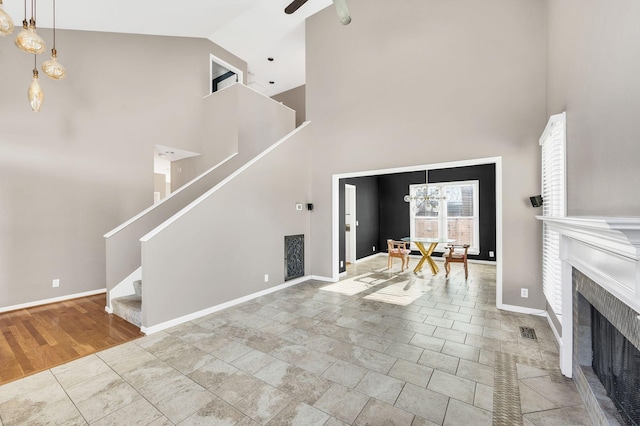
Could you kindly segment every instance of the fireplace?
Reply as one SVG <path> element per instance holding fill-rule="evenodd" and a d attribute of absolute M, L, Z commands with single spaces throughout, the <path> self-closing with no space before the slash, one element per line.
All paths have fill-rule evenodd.
<path fill-rule="evenodd" d="M 624 303 L 607 292 L 595 282 L 575 268 L 573 272 L 574 336 L 574 377 L 592 419 L 598 419 L 598 423 L 603 424 L 640 425 L 640 336 L 634 328 L 637 322 L 637 313 Z"/>
<path fill-rule="evenodd" d="M 562 292 L 562 311 L 555 322 L 550 321 L 560 344 L 560 363 L 563 374 L 573 378 L 594 424 L 608 425 L 613 424 L 640 425 L 640 218 L 588 217 L 539 218 L 561 235 L 560 255 L 562 266 L 561 288 Z"/>

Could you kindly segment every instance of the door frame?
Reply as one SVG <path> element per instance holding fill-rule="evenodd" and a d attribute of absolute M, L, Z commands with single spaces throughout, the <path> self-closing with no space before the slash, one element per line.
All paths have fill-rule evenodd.
<path fill-rule="evenodd" d="M 451 168 L 487 164 L 495 164 L 496 207 L 496 305 L 500 310 L 504 306 L 502 300 L 503 270 L 503 231 L 502 222 L 503 208 L 502 185 L 502 156 L 481 158 L 423 165 L 419 165 L 367 171 L 338 174 L 332 176 L 332 272 L 332 281 L 338 281 L 339 275 L 339 180 L 348 178 L 418 171 L 427 171 L 435 169 Z"/>
<path fill-rule="evenodd" d="M 345 229 L 345 262 L 350 263 L 355 263 L 357 259 L 357 218 L 356 202 L 357 198 L 357 186 L 350 184 L 345 184 L 345 226 L 349 225 L 350 229 L 349 234 L 349 238 L 347 238 Z M 351 211 L 350 223 L 346 223 L 346 207 L 349 202 L 353 211 Z M 347 257 L 347 246 L 349 249 L 350 257 Z"/>
<path fill-rule="evenodd" d="M 210 68 L 209 79 L 209 90 L 210 94 L 215 92 L 212 91 L 212 86 L 213 64 L 214 62 L 223 67 L 233 72 L 237 75 L 238 79 L 238 83 L 244 84 L 244 72 L 236 67 L 232 65 L 218 57 L 210 53 L 210 59 L 209 64 Z"/>

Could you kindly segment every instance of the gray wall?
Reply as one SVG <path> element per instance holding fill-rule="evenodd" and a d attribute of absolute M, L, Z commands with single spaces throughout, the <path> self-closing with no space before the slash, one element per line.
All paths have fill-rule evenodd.
<path fill-rule="evenodd" d="M 540 192 L 540 167 L 538 139 L 546 124 L 545 98 L 546 78 L 546 11 L 544 2 L 528 0 L 457 0 L 453 1 L 407 0 L 391 11 L 389 2 L 382 0 L 353 0 L 348 3 L 354 20 L 347 26 L 340 25 L 331 7 L 307 20 L 307 84 L 307 118 L 312 121 L 317 140 L 312 149 L 312 192 L 315 209 L 312 218 L 312 240 L 312 262 L 314 275 L 331 276 L 333 267 L 331 224 L 331 178 L 334 174 L 498 156 L 503 158 L 503 303 L 544 309 L 545 304 L 540 281 L 540 226 L 528 201 L 529 196 Z M 520 298 L 520 287 L 529 287 L 529 299 Z"/>
<path fill-rule="evenodd" d="M 9 37 L 0 40 L 0 61 L 2 65 L 0 112 L 2 123 L 0 166 L 0 308 L 105 288 L 105 233 L 153 203 L 153 147 L 157 144 L 200 152 L 202 144 L 203 97 L 209 93 L 209 65 L 211 52 L 246 72 L 246 64 L 207 40 L 73 31 L 58 31 L 57 38 L 58 57 L 68 70 L 66 80 L 54 82 L 41 73 L 41 84 L 46 95 L 41 113 L 31 112 L 26 96 L 33 66 L 33 56 L 20 52 Z M 54 278 L 61 279 L 60 288 L 53 289 L 51 283 Z M 38 30 L 48 42 L 52 35 L 46 30 Z"/>
<path fill-rule="evenodd" d="M 166 176 L 165 174 L 161 174 L 155 173 L 154 176 L 154 189 L 153 187 L 154 192 L 158 192 L 161 199 L 165 198 L 166 194 Z"/>
<path fill-rule="evenodd" d="M 640 177 L 638 162 L 640 158 L 640 23 L 640 3 L 634 0 L 548 0 L 548 90 L 547 111 L 549 115 L 567 110 L 567 122 L 568 214 L 573 215 L 594 215 L 640 216 L 640 187 L 637 183 Z"/>
<path fill-rule="evenodd" d="M 227 136 L 235 134 L 238 138 L 224 141 L 225 146 L 232 145 L 237 147 L 237 155 L 203 174 L 180 190 L 173 193 L 169 198 L 141 216 L 112 232 L 106 237 L 106 284 L 109 291 L 141 265 L 140 238 L 170 218 L 232 173 L 294 129 L 294 111 L 243 85 L 237 84 L 205 98 L 202 102 L 207 105 L 223 103 L 231 103 L 234 107 L 212 117 L 206 116 L 205 120 L 217 122 L 221 134 Z M 228 132 L 229 127 L 233 127 L 236 131 Z M 214 130 L 207 124 L 206 129 Z M 216 109 L 207 107 L 205 111 Z M 232 97 L 224 95 L 231 93 Z"/>
<path fill-rule="evenodd" d="M 302 124 L 306 119 L 306 92 L 305 85 L 297 87 L 273 96 L 271 97 L 275 100 L 282 103 L 292 109 L 296 111 L 296 127 Z"/>

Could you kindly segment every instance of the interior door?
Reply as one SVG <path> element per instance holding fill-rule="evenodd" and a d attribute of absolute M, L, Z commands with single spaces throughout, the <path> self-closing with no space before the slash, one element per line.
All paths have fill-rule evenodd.
<path fill-rule="evenodd" d="M 356 259 L 356 227 L 357 223 L 356 218 L 356 186 L 347 184 L 345 186 L 345 258 L 347 263 L 355 263 Z"/>

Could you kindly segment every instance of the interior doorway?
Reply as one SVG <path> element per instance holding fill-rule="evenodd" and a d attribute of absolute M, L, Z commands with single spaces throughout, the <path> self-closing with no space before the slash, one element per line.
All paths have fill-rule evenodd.
<path fill-rule="evenodd" d="M 356 231 L 357 227 L 356 212 L 356 186 L 347 184 L 345 186 L 345 247 L 346 251 L 345 256 L 346 263 L 356 263 Z"/>
<path fill-rule="evenodd" d="M 469 166 L 490 164 L 495 166 L 495 180 L 493 184 L 495 188 L 495 250 L 490 256 L 495 258 L 491 263 L 496 265 L 495 273 L 496 289 L 496 305 L 499 309 L 510 308 L 512 306 L 503 304 L 502 299 L 503 274 L 502 249 L 502 157 L 481 158 L 440 163 L 436 163 L 403 167 L 337 174 L 332 175 L 332 271 L 331 280 L 338 281 L 341 273 L 341 241 L 344 230 L 341 226 L 341 187 L 340 180 L 344 179 L 410 172 L 428 172 L 432 170 L 459 168 Z M 366 232 L 361 229 L 361 241 L 362 239 L 362 232 Z M 345 240 L 345 250 L 347 245 Z M 477 262 L 485 262 L 481 260 Z"/>
<path fill-rule="evenodd" d="M 237 68 L 217 57 L 213 55 L 210 55 L 210 69 L 211 93 L 221 90 L 234 84 L 243 82 L 243 72 Z"/>
<path fill-rule="evenodd" d="M 172 162 L 200 155 L 199 153 L 183 150 L 176 148 L 160 145 L 155 145 L 154 150 L 154 185 L 153 204 L 157 204 L 172 193 L 172 185 L 171 164 Z"/>

